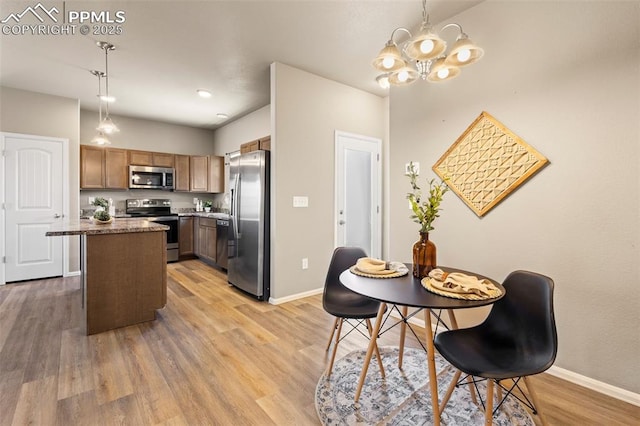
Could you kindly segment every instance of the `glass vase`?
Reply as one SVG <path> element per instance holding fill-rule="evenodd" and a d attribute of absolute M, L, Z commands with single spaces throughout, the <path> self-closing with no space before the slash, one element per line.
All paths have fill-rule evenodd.
<path fill-rule="evenodd" d="M 421 279 L 428 276 L 429 272 L 436 267 L 436 246 L 429 238 L 429 232 L 420 232 L 420 238 L 413 246 L 413 276 L 419 279 Z"/>

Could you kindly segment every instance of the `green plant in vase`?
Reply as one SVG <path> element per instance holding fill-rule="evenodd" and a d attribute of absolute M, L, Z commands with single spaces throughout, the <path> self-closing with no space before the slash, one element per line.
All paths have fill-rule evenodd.
<path fill-rule="evenodd" d="M 206 200 L 203 202 L 203 206 L 206 212 L 209 212 L 211 209 L 212 205 L 212 201 L 210 200 Z"/>
<path fill-rule="evenodd" d="M 427 198 L 423 199 L 422 191 L 418 184 L 418 175 L 412 162 L 409 165 L 408 175 L 412 189 L 407 195 L 413 213 L 410 217 L 415 222 L 420 225 L 420 240 L 415 243 L 413 247 L 413 275 L 417 278 L 423 278 L 427 276 L 430 271 L 436 267 L 436 249 L 435 245 L 429 238 L 429 231 L 434 229 L 433 224 L 436 218 L 440 217 L 441 203 L 444 195 L 449 189 L 444 181 L 436 182 L 436 178 L 429 181 L 429 193 Z"/>
<path fill-rule="evenodd" d="M 102 210 L 99 209 L 94 212 L 93 217 L 95 220 L 103 222 L 109 222 L 112 218 L 108 212 L 109 202 L 104 198 L 100 197 L 96 197 L 92 203 L 94 206 L 102 208 Z"/>

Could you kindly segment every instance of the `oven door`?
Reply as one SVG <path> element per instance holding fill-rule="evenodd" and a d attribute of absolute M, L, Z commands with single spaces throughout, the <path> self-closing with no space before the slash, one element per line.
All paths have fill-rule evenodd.
<path fill-rule="evenodd" d="M 166 231 L 167 241 L 167 258 L 168 262 L 173 262 L 178 260 L 179 256 L 179 241 L 178 237 L 179 227 L 179 216 L 158 216 L 148 218 L 148 220 L 156 222 L 169 227 L 169 230 Z"/>

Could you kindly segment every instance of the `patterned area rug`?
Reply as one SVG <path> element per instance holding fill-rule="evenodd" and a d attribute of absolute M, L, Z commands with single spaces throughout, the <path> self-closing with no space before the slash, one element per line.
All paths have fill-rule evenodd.
<path fill-rule="evenodd" d="M 433 425 L 433 417 L 425 352 L 420 349 L 405 349 L 402 371 L 398 367 L 398 348 L 382 347 L 380 349 L 386 374 L 386 380 L 381 378 L 375 357 L 372 358 L 359 403 L 354 403 L 354 397 L 361 370 L 367 350 L 360 350 L 352 352 L 335 362 L 333 372 L 328 380 L 325 372 L 320 379 L 316 389 L 315 402 L 318 415 L 323 425 Z M 441 418 L 442 425 L 484 425 L 484 414 L 473 402 L 467 386 L 456 388 Z M 525 409 L 515 398 L 508 398 L 494 417 L 493 424 L 509 426 L 518 425 L 534 426 L 534 422 Z M 438 374 L 438 389 L 441 401 L 454 374 L 454 369 L 441 357 L 436 355 L 435 361 Z M 483 398 L 487 393 L 483 382 L 478 385 Z"/>

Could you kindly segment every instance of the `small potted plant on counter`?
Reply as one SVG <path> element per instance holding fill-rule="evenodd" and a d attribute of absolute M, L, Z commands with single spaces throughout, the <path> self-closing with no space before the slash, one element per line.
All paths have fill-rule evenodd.
<path fill-rule="evenodd" d="M 208 200 L 205 200 L 203 203 L 203 205 L 205 212 L 210 212 L 211 210 L 212 205 L 212 201 Z"/>
<path fill-rule="evenodd" d="M 94 222 L 98 224 L 107 224 L 112 222 L 113 220 L 112 216 L 109 214 L 108 210 L 109 204 L 107 200 L 101 197 L 96 197 L 92 204 L 97 207 L 97 208 L 93 215 Z"/>

